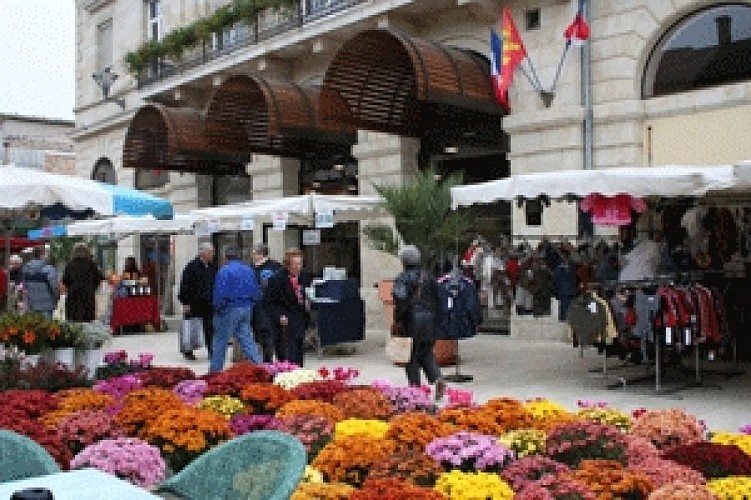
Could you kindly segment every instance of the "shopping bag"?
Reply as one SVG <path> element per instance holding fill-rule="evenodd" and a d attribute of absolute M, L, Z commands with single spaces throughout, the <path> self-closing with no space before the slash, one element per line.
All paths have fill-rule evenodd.
<path fill-rule="evenodd" d="M 412 343 L 413 339 L 410 337 L 398 337 L 392 336 L 387 339 L 386 346 L 386 356 L 393 362 L 399 364 L 407 363 L 411 360 Z"/>
<path fill-rule="evenodd" d="M 65 319 L 66 294 L 60 294 L 55 310 L 53 312 L 53 319 L 55 320 L 62 321 L 66 320 Z"/>
<path fill-rule="evenodd" d="M 204 346 L 203 320 L 199 317 L 194 318 L 184 318 L 180 324 L 179 335 L 179 350 L 184 353 L 193 351 L 193 350 Z"/>

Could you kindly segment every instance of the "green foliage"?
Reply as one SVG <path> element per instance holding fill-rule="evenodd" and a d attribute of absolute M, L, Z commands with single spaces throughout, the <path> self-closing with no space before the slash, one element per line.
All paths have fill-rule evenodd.
<path fill-rule="evenodd" d="M 270 9 L 279 10 L 288 9 L 296 5 L 296 0 L 233 0 L 231 4 L 220 7 L 210 15 L 198 20 L 187 26 L 176 28 L 165 35 L 161 41 L 151 40 L 147 41 L 134 51 L 126 54 L 124 60 L 131 74 L 137 74 L 147 67 L 150 62 L 166 56 L 176 60 L 180 59 L 185 51 L 208 41 L 213 33 L 228 27 L 240 21 L 244 21 L 249 24 L 255 21 L 256 17 L 261 10 Z"/>
<path fill-rule="evenodd" d="M 401 186 L 374 185 L 376 192 L 386 200 L 387 211 L 394 217 L 396 231 L 403 242 L 417 246 L 422 254 L 424 267 L 431 267 L 441 255 L 455 253 L 458 238 L 471 229 L 471 219 L 466 213 L 452 210 L 450 188 L 462 184 L 463 176 L 458 172 L 440 179 L 432 169 L 420 170 L 412 181 Z M 397 248 L 396 240 L 390 227 L 381 225 L 367 227 L 365 234 L 376 249 L 396 253 Z"/>

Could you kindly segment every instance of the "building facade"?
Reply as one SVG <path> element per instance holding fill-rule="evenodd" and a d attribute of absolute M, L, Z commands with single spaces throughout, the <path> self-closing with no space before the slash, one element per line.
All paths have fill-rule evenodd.
<path fill-rule="evenodd" d="M 570 50 L 549 106 L 518 71 L 509 95 L 511 110 L 507 115 L 493 100 L 489 82 L 488 33 L 497 28 L 502 7 L 510 8 L 542 86 L 548 88 L 556 76 L 564 46 L 563 34 L 579 2 L 567 0 L 516 1 L 478 0 L 298 0 L 281 10 L 270 9 L 219 28 L 209 22 L 194 24 L 233 3 L 226 0 L 77 0 L 77 65 L 75 146 L 77 174 L 146 189 L 172 200 L 177 211 L 247 199 L 266 199 L 314 191 L 373 194 L 373 183 L 400 183 L 425 165 L 464 170 L 468 182 L 488 180 L 511 174 L 571 168 L 598 168 L 693 163 L 724 163 L 751 158 L 748 138 L 751 97 L 750 2 L 667 0 L 589 1 L 590 45 Z M 356 249 L 347 255 L 328 256 L 359 277 L 370 311 L 368 322 L 374 327 L 381 316 L 373 282 L 393 276 L 399 267 L 394 258 L 369 249 L 354 226 L 330 235 L 331 248 Z M 578 235 L 576 205 L 554 203 L 530 226 L 523 210 L 496 205 L 484 209 L 482 233 L 491 240 L 505 231 L 530 235 Z M 268 242 L 275 258 L 288 246 L 300 246 L 300 230 L 270 231 L 265 226 L 245 235 L 222 234 L 219 241 Z M 177 271 L 196 251 L 195 237 L 180 236 L 169 245 Z M 172 42 L 147 61 L 130 56 L 131 73 L 124 58 L 150 40 Z M 117 75 L 104 100 L 101 86 L 91 77 L 108 67 Z M 190 26 L 201 41 L 175 47 L 174 30 Z M 149 251 L 134 241 L 121 248 L 121 257 Z"/>
<path fill-rule="evenodd" d="M 73 149 L 73 143 L 70 136 L 74 129 L 74 121 L 69 121 L 27 116 L 12 114 L 0 114 L 0 143 L 2 147 L 0 164 L 13 164 L 20 167 L 33 168 L 56 173 L 73 174 L 75 170 L 75 161 Z"/>

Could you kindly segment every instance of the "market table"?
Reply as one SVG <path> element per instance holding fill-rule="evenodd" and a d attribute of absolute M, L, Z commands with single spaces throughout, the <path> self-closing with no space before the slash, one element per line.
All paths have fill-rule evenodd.
<path fill-rule="evenodd" d="M 100 471 L 96 469 L 81 469 L 10 482 L 0 483 L 0 499 L 10 499 L 13 493 L 21 490 L 35 488 L 45 488 L 51 491 L 55 500 L 137 500 L 158 499 L 162 498 L 117 477 Z"/>
<path fill-rule="evenodd" d="M 146 295 L 142 296 L 135 296 L 113 297 L 110 321 L 111 331 L 116 332 L 124 326 L 129 325 L 145 324 L 149 323 L 157 330 L 160 328 L 161 320 L 158 297 L 155 295 Z"/>

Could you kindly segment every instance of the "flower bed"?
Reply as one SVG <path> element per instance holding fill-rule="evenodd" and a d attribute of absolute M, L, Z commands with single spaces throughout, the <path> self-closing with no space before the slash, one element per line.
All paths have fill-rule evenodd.
<path fill-rule="evenodd" d="M 600 402 L 580 402 L 573 412 L 557 402 L 541 398 L 525 401 L 501 397 L 475 405 L 469 392 L 457 391 L 442 410 L 435 405 L 427 388 L 395 386 L 381 379 L 368 386 L 354 384 L 358 371 L 340 367 L 315 371 L 284 363 L 256 366 L 243 362 L 222 373 L 198 378 L 189 370 L 152 366 L 149 354 L 131 360 L 122 352 L 107 354 L 108 363 L 93 388 L 62 384 L 63 390 L 43 390 L 51 381 L 44 377 L 25 377 L 26 391 L 16 388 L 0 392 L 0 427 L 27 435 L 49 451 L 62 468 L 94 466 L 147 488 L 163 479 L 165 465 L 178 472 L 206 451 L 235 436 L 269 428 L 297 436 L 307 449 L 309 469 L 292 499 L 448 499 L 493 498 L 593 500 L 603 498 L 699 499 L 751 497 L 751 425 L 734 432 L 709 432 L 697 418 L 678 409 L 625 411 Z M 245 491 L 257 491 L 259 469 L 249 470 L 235 478 Z"/>

